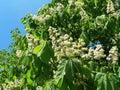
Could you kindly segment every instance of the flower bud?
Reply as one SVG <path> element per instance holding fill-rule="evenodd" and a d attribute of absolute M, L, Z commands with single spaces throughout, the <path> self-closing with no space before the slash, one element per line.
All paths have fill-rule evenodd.
<path fill-rule="evenodd" d="M 22 50 L 21 50 L 17 50 L 16 52 L 16 56 L 20 58 L 21 56 L 22 58 L 23 52 Z"/>

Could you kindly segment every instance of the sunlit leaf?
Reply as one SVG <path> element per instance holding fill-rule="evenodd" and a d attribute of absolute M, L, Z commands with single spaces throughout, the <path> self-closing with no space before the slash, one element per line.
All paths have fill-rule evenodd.
<path fill-rule="evenodd" d="M 32 85 L 33 83 L 32 79 L 31 78 L 31 69 L 27 71 L 26 77 L 28 85 Z"/>
<path fill-rule="evenodd" d="M 36 46 L 33 51 L 34 54 L 38 54 L 38 52 L 40 52 L 43 47 L 45 43 L 45 41 L 43 41 L 40 45 Z"/>
<path fill-rule="evenodd" d="M 52 58 L 54 55 L 54 53 L 50 45 L 51 44 L 45 41 L 43 45 L 42 44 L 42 48 L 40 45 L 40 49 L 41 48 L 37 55 L 40 59 L 42 62 L 47 63 L 49 62 L 50 58 Z"/>

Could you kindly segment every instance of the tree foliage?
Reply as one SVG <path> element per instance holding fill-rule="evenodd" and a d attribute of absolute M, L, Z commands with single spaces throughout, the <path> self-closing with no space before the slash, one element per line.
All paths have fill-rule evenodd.
<path fill-rule="evenodd" d="M 21 35 L 20 31 L 17 29 L 11 31 L 12 35 L 13 43 L 9 47 L 10 51 L 2 50 L 0 52 L 0 85 L 2 90 L 62 90 L 120 90 L 120 4 L 118 0 L 113 1 L 111 0 L 52 0 L 52 2 L 47 4 L 42 8 L 41 7 L 35 15 L 29 14 L 22 18 L 21 17 L 21 22 L 24 24 L 26 33 L 25 35 Z"/>

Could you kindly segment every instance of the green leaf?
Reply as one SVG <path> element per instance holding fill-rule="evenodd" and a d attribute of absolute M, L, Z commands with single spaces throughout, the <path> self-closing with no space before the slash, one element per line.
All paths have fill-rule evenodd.
<path fill-rule="evenodd" d="M 104 77 L 102 76 L 98 81 L 97 90 L 104 90 L 103 81 L 104 81 Z"/>
<path fill-rule="evenodd" d="M 38 54 L 38 53 L 43 47 L 45 43 L 44 40 L 40 45 L 36 46 L 33 51 L 34 54 Z"/>
<path fill-rule="evenodd" d="M 57 86 L 61 88 L 63 84 L 64 76 L 61 78 L 59 78 L 57 85 Z"/>
<path fill-rule="evenodd" d="M 81 64 L 80 60 L 76 59 L 71 60 L 73 61 L 74 72 L 75 71 L 81 73 L 82 71 Z"/>
<path fill-rule="evenodd" d="M 87 43 L 89 43 L 89 35 L 84 31 L 83 30 L 80 36 L 80 38 L 81 38 Z"/>
<path fill-rule="evenodd" d="M 65 72 L 67 61 L 65 60 L 63 61 L 61 61 L 63 62 L 58 65 L 58 70 L 56 71 L 55 78 L 55 84 L 60 88 L 62 85 L 65 74 Z"/>
<path fill-rule="evenodd" d="M 66 80 L 65 78 L 60 89 L 61 90 L 69 90 L 69 88 Z"/>
<path fill-rule="evenodd" d="M 74 78 L 74 70 L 72 69 L 74 69 L 72 60 L 69 60 L 66 65 L 66 71 L 65 69 L 66 75 L 66 77 L 69 81 L 70 83 Z"/>
<path fill-rule="evenodd" d="M 26 77 L 28 85 L 32 85 L 33 83 L 32 79 L 30 78 L 31 76 L 31 69 L 27 71 Z"/>
<path fill-rule="evenodd" d="M 115 86 L 113 81 L 111 79 L 110 81 L 110 77 L 108 81 L 110 89 L 107 90 L 115 90 Z"/>
<path fill-rule="evenodd" d="M 118 76 L 120 79 L 120 66 L 118 69 Z"/>
<path fill-rule="evenodd" d="M 15 76 L 13 76 L 13 80 L 16 80 L 18 78 Z"/>
<path fill-rule="evenodd" d="M 97 7 L 98 0 L 94 0 L 95 7 L 96 5 Z"/>
<path fill-rule="evenodd" d="M 90 61 L 88 62 L 90 69 L 95 70 L 96 70 L 96 69 L 98 65 L 96 62 Z"/>
<path fill-rule="evenodd" d="M 24 17 L 22 18 L 21 19 L 22 24 L 26 24 L 26 17 Z"/>
<path fill-rule="evenodd" d="M 95 81 L 96 81 L 102 77 L 102 73 L 98 72 L 95 77 Z"/>
<path fill-rule="evenodd" d="M 27 32 L 30 32 L 31 30 L 30 24 L 28 23 L 27 23 L 24 28 Z"/>
<path fill-rule="evenodd" d="M 110 73 L 104 74 L 106 73 L 102 74 L 102 77 L 101 74 L 97 74 L 97 79 L 98 83 L 97 86 L 97 90 L 115 90 L 119 88 L 118 84 L 117 86 L 117 81 L 119 83 L 117 79 L 117 76 L 112 73 Z"/>
<path fill-rule="evenodd" d="M 65 85 L 64 88 L 68 88 L 69 85 L 69 88 L 73 88 L 71 89 L 75 88 L 73 84 L 73 80 L 74 78 L 75 72 L 79 72 L 78 73 L 81 71 L 80 62 L 80 61 L 76 59 L 73 59 L 69 60 L 64 60 L 58 65 L 58 69 L 55 74 L 55 84 L 60 88 L 64 85 Z M 67 81 L 65 84 L 66 79 Z"/>
<path fill-rule="evenodd" d="M 9 80 L 8 77 L 5 81 L 5 83 L 9 83 Z"/>
<path fill-rule="evenodd" d="M 60 90 L 55 84 L 54 86 L 54 82 L 51 80 L 49 81 L 47 81 L 44 86 L 43 89 L 44 90 Z"/>
<path fill-rule="evenodd" d="M 42 46 L 39 46 L 40 51 L 38 52 L 37 57 L 39 57 L 42 62 L 47 63 L 49 62 L 50 58 L 52 58 L 54 55 L 53 49 L 51 48 L 50 43 L 49 43 L 46 41 L 45 40 Z M 37 49 L 36 51 L 38 51 Z M 35 51 L 35 50 L 34 49 L 34 51 Z"/>
<path fill-rule="evenodd" d="M 119 79 L 118 76 L 112 73 L 109 73 L 109 81 L 111 86 L 111 90 L 115 90 L 118 89 L 119 86 L 116 84 L 119 83 Z"/>
<path fill-rule="evenodd" d="M 87 76 L 86 77 L 86 78 L 90 78 L 91 76 L 91 72 L 89 68 L 88 69 L 87 65 L 83 65 L 82 70 L 83 75 Z"/>
<path fill-rule="evenodd" d="M 107 83 L 108 79 L 107 81 L 107 75 L 105 75 L 104 78 L 103 82 L 104 86 L 105 89 L 103 90 L 108 90 L 107 88 L 108 84 L 107 86 L 108 82 Z"/>
<path fill-rule="evenodd" d="M 2 64 L 1 66 L 0 64 L 0 69 L 3 68 Z"/>

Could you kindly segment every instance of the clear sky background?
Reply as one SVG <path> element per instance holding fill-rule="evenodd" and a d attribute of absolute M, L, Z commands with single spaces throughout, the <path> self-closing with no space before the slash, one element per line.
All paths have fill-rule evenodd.
<path fill-rule="evenodd" d="M 7 48 L 10 44 L 12 41 L 10 31 L 15 28 L 19 28 L 23 34 L 25 33 L 24 28 L 24 27 L 21 23 L 20 18 L 24 17 L 27 13 L 32 13 L 34 15 L 37 11 L 39 8 L 45 6 L 43 5 L 52 1 L 50 0 L 0 0 L 0 50 L 4 48 Z"/>

